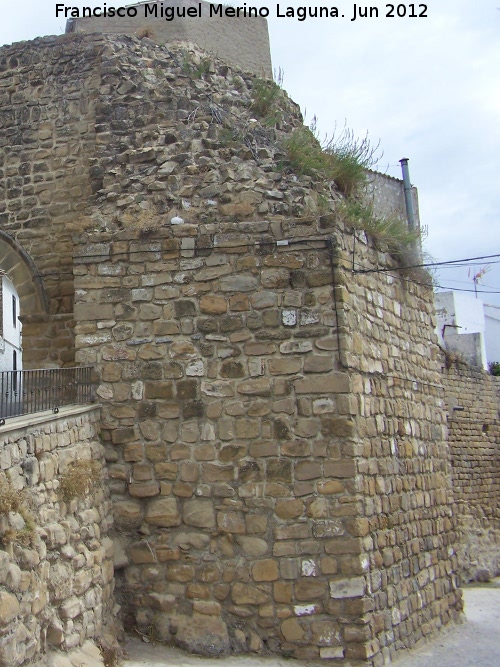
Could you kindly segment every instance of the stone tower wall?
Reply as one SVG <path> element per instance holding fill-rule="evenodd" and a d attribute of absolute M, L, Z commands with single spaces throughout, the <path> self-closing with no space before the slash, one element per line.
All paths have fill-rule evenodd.
<path fill-rule="evenodd" d="M 84 39 L 74 36 L 50 38 L 4 47 L 0 51 L 0 222 L 2 231 L 10 237 L 12 243 L 6 243 L 0 238 L 2 267 L 12 279 L 20 295 L 25 349 L 23 356 L 25 367 L 31 368 L 74 363 L 72 249 L 71 226 L 80 215 L 91 192 L 88 159 L 92 151 L 95 133 L 94 103 L 99 80 L 98 61 L 98 38 Z M 27 266 L 21 252 L 28 253 L 34 267 Z"/>
<path fill-rule="evenodd" d="M 445 412 L 433 331 L 431 290 L 399 276 L 394 260 L 373 248 L 373 241 L 344 227 L 337 215 L 311 214 L 318 194 L 312 179 L 277 170 L 279 147 L 263 135 L 251 135 L 256 143 L 223 141 L 217 127 L 219 91 L 207 101 L 205 93 L 223 84 L 216 68 L 209 78 L 185 85 L 180 65 L 168 71 L 168 86 L 154 85 L 155 69 L 137 66 L 149 49 L 137 46 L 134 54 L 118 41 L 108 56 L 142 92 L 142 104 L 122 113 L 127 93 L 108 95 L 100 120 L 94 174 L 102 173 L 102 186 L 93 201 L 93 218 L 103 220 L 102 232 L 78 237 L 75 258 L 78 361 L 95 365 L 99 375 L 108 458 L 123 553 L 118 584 L 131 624 L 156 631 L 161 637 L 200 652 L 263 651 L 382 664 L 397 650 L 413 645 L 459 614 L 448 454 L 445 445 Z M 245 89 L 224 111 L 227 122 L 244 121 Z M 391 273 L 357 274 L 351 270 L 355 268 L 383 266 Z M 161 123 L 146 122 L 159 112 L 153 101 L 167 102 Z M 292 127 L 298 122 L 292 109 L 283 119 Z M 132 211 L 134 229 L 123 230 Z M 128 123 L 130 142 L 123 142 Z"/>
<path fill-rule="evenodd" d="M 154 2 L 137 4 L 137 17 L 91 18 L 78 18 L 68 22 L 67 32 L 88 33 L 95 33 L 136 36 L 139 31 L 150 31 L 151 39 L 160 44 L 170 44 L 174 42 L 190 42 L 240 70 L 271 78 L 273 73 L 271 61 L 269 39 L 266 19 L 258 17 L 230 17 L 210 14 L 209 3 L 190 0 L 170 0 L 166 2 Z M 191 8 L 196 10 L 197 16 L 176 16 L 171 22 L 160 16 L 161 6 L 172 7 L 178 12 Z M 146 17 L 145 9 L 147 5 L 158 5 L 158 17 L 148 13 Z"/>
<path fill-rule="evenodd" d="M 76 362 L 95 365 L 102 408 L 101 434 L 105 444 L 118 531 L 115 536 L 119 596 L 130 625 L 201 653 L 265 651 L 305 658 L 344 659 L 351 665 L 380 665 L 398 650 L 412 645 L 459 614 L 448 455 L 444 442 L 445 411 L 432 330 L 431 291 L 399 275 L 397 264 L 362 234 L 355 236 L 334 211 L 341 196 L 334 187 L 281 167 L 285 159 L 282 139 L 302 122 L 297 108 L 283 94 L 276 129 L 253 120 L 253 80 L 215 60 L 198 79 L 186 72 L 185 63 L 201 57 L 195 50 L 159 46 L 129 37 L 73 36 L 17 48 L 35 63 L 34 51 L 52 57 L 53 87 L 44 89 L 51 110 L 68 109 L 67 124 L 58 130 L 72 137 L 85 127 L 74 164 L 83 191 L 60 196 L 63 215 L 76 219 L 75 235 L 60 256 L 74 268 Z M 28 229 L 14 214 L 5 198 L 12 235 L 43 265 Z M 49 251 L 70 228 L 53 224 Z M 47 291 L 53 303 L 63 303 L 62 282 L 56 292 Z M 385 268 L 387 272 L 355 273 L 353 268 Z M 32 224 L 41 245 L 43 223 Z M 57 85 L 66 80 L 71 97 Z"/>
<path fill-rule="evenodd" d="M 77 289 L 82 298 L 77 305 L 79 360 L 94 363 L 101 380 L 99 389 L 117 526 L 124 551 L 119 578 L 120 599 L 130 612 L 129 624 L 152 629 L 162 638 L 201 653 L 256 650 L 283 653 L 303 658 L 346 658 L 353 664 L 384 664 L 399 650 L 413 646 L 460 614 L 455 538 L 443 394 L 432 333 L 432 291 L 384 274 L 367 277 L 350 273 L 352 236 L 335 234 L 330 216 L 312 222 L 309 240 L 282 221 L 278 227 L 264 221 L 221 225 L 213 238 L 202 223 L 164 228 L 149 240 L 121 234 L 80 237 L 76 255 Z M 389 260 L 358 238 L 355 260 L 368 268 Z M 287 247 L 270 242 L 277 228 L 290 241 Z M 257 232 L 266 234 L 266 246 L 253 245 Z"/>

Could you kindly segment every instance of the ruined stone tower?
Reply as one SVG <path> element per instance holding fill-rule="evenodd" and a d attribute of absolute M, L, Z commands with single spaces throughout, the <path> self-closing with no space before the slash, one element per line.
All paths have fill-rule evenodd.
<path fill-rule="evenodd" d="M 278 89 L 272 110 L 259 106 L 259 87 L 272 85 L 186 45 L 162 45 L 128 36 L 70 34 L 1 49 L 2 228 L 32 281 L 37 307 L 45 308 L 29 328 L 31 314 L 25 304 L 26 340 L 39 364 L 64 363 L 73 352 L 77 363 L 94 366 L 114 516 L 116 594 L 126 625 L 203 654 L 253 651 L 377 666 L 458 616 L 460 609 L 443 393 L 432 326 L 432 291 L 394 270 L 398 262 L 365 232 L 353 229 L 343 214 L 345 199 L 335 182 L 292 168 L 286 140 L 302 127 L 299 109 Z"/>

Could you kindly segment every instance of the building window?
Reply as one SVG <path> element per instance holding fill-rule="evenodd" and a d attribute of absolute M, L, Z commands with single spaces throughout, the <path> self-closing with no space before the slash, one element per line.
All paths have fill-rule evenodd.
<path fill-rule="evenodd" d="M 13 326 L 15 328 L 17 328 L 17 300 L 15 296 L 13 294 L 12 299 L 12 306 Z"/>

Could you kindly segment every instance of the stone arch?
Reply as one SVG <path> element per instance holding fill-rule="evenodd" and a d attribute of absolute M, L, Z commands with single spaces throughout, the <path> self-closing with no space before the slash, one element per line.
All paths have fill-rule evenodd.
<path fill-rule="evenodd" d="M 5 272 L 14 285 L 19 296 L 21 313 L 23 317 L 38 316 L 47 316 L 49 311 L 48 300 L 43 281 L 33 260 L 28 254 L 11 236 L 0 230 L 0 269 Z"/>

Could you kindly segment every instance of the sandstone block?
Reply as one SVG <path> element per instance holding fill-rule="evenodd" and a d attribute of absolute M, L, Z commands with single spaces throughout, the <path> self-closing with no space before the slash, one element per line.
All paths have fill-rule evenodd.
<path fill-rule="evenodd" d="M 330 595 L 332 598 L 339 599 L 361 597 L 365 594 L 366 584 L 364 577 L 353 577 L 346 579 L 337 579 L 330 581 Z"/>
<path fill-rule="evenodd" d="M 270 380 L 266 378 L 259 378 L 245 381 L 238 384 L 237 389 L 238 393 L 251 396 L 270 396 L 271 385 Z"/>
<path fill-rule="evenodd" d="M 128 485 L 128 490 L 131 497 L 142 498 L 152 497 L 156 496 L 160 494 L 160 488 L 158 482 L 149 481 L 139 483 L 132 483 Z"/>
<path fill-rule="evenodd" d="M 238 605 L 244 605 L 248 604 L 253 605 L 258 605 L 266 603 L 269 599 L 269 595 L 264 591 L 253 585 L 238 582 L 234 584 L 233 583 L 231 595 L 233 602 Z"/>
<path fill-rule="evenodd" d="M 145 517 L 146 522 L 159 527 L 171 527 L 181 525 L 181 517 L 178 509 L 177 500 L 174 498 L 160 498 L 150 502 L 146 510 Z"/>
<path fill-rule="evenodd" d="M 348 374 L 342 373 L 334 373 L 318 377 L 312 377 L 301 380 L 296 380 L 294 384 L 296 394 L 311 394 L 348 393 L 350 390 L 350 378 Z"/>
<path fill-rule="evenodd" d="M 257 582 L 268 581 L 275 581 L 279 579 L 279 573 L 278 566 L 276 561 L 271 559 L 266 559 L 255 562 L 252 568 L 252 575 L 253 579 Z"/>
<path fill-rule="evenodd" d="M 294 591 L 295 589 L 295 596 L 298 601 L 305 601 L 325 598 L 328 593 L 328 587 L 327 582 L 312 578 L 308 578 L 306 579 L 299 579 L 295 584 Z"/>
<path fill-rule="evenodd" d="M 6 591 L 0 591 L 0 625 L 6 625 L 12 621 L 18 614 L 20 610 L 19 602 L 15 596 L 11 594 Z"/>
<path fill-rule="evenodd" d="M 185 501 L 183 509 L 183 520 L 187 525 L 202 528 L 211 529 L 215 528 L 216 523 L 215 514 L 213 503 L 209 500 L 199 499 Z"/>
<path fill-rule="evenodd" d="M 227 302 L 225 298 L 211 295 L 203 295 L 200 300 L 200 309 L 202 313 L 207 313 L 213 315 L 219 315 L 227 311 Z"/>
<path fill-rule="evenodd" d="M 268 543 L 263 539 L 255 537 L 244 535 L 238 535 L 236 539 L 237 542 L 243 551 L 245 555 L 253 558 L 263 556 L 267 552 L 268 548 Z"/>
<path fill-rule="evenodd" d="M 140 503 L 129 500 L 121 500 L 114 503 L 115 522 L 117 526 L 121 526 L 125 528 L 131 528 L 139 526 L 142 521 L 142 507 Z"/>
<path fill-rule="evenodd" d="M 72 596 L 64 601 L 60 608 L 60 614 L 61 618 L 66 620 L 75 618 L 81 613 L 82 609 L 82 604 L 80 599 L 74 596 Z"/>
<path fill-rule="evenodd" d="M 286 641 L 294 643 L 297 642 L 301 642 L 306 639 L 306 635 L 305 631 L 299 622 L 296 618 L 289 618 L 284 621 L 281 625 L 281 631 Z"/>
<path fill-rule="evenodd" d="M 219 511 L 217 514 L 217 525 L 220 531 L 227 533 L 244 534 L 246 531 L 244 518 L 242 514 L 234 511 Z"/>

